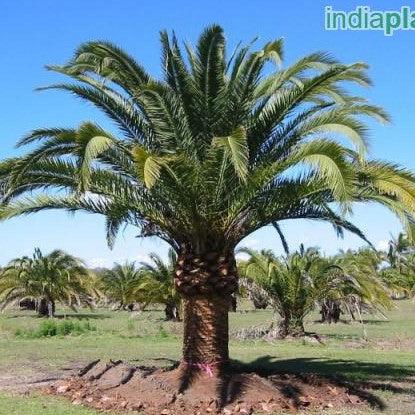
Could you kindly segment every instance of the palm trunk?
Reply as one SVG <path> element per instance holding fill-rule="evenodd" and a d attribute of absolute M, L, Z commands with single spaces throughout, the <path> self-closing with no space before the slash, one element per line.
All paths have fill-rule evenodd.
<path fill-rule="evenodd" d="M 297 318 L 290 316 L 286 316 L 278 323 L 278 331 L 279 337 L 284 338 L 288 336 L 297 337 L 304 336 L 305 332 L 303 320 L 299 318 Z"/>
<path fill-rule="evenodd" d="M 55 304 L 53 300 L 49 300 L 47 305 L 48 313 L 48 317 L 50 318 L 54 317 L 55 313 Z"/>
<path fill-rule="evenodd" d="M 48 312 L 47 301 L 45 298 L 40 298 L 42 299 L 37 300 L 37 304 L 36 309 L 37 312 L 39 317 L 46 317 L 48 316 Z"/>
<path fill-rule="evenodd" d="M 329 323 L 329 324 L 338 322 L 340 318 L 341 310 L 340 305 L 337 301 L 333 300 L 325 300 L 321 306 L 321 308 L 320 313 L 322 317 L 321 320 L 322 323 Z"/>
<path fill-rule="evenodd" d="M 186 364 L 196 368 L 202 368 L 202 364 L 214 366 L 226 366 L 229 360 L 228 343 L 228 315 L 230 298 L 226 296 L 220 296 L 214 295 L 198 295 L 184 298 L 184 327 L 183 350 L 183 360 Z"/>
<path fill-rule="evenodd" d="M 38 300 L 37 301 L 36 310 L 38 314 L 39 317 L 47 317 L 51 318 L 54 317 L 55 313 L 55 303 L 53 300 L 49 300 L 46 298 L 42 298 Z"/>
<path fill-rule="evenodd" d="M 177 321 L 177 322 L 181 321 L 181 319 L 179 311 L 179 306 L 173 301 L 168 301 L 165 305 L 165 317 L 166 321 Z"/>
<path fill-rule="evenodd" d="M 228 342 L 228 314 L 232 294 L 237 290 L 237 282 L 236 265 L 233 253 L 224 254 L 212 253 L 197 255 L 184 251 L 178 258 L 175 276 L 175 282 L 176 288 L 183 298 L 183 315 L 184 326 L 183 349 L 183 360 L 182 365 L 186 367 L 186 371 L 202 370 L 211 376 L 215 370 L 226 367 L 229 361 Z"/>

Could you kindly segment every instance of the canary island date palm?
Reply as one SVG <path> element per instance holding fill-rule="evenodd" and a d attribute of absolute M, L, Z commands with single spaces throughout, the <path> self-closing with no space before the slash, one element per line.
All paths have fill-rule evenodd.
<path fill-rule="evenodd" d="M 267 293 L 270 303 L 281 318 L 276 328 L 272 327 L 266 332 L 267 338 L 305 335 L 304 319 L 317 305 L 322 307 L 322 316 L 331 322 L 336 320 L 339 316 L 335 315 L 337 305 L 339 312 L 341 306 L 359 315 L 364 311 L 381 311 L 393 307 L 386 288 L 378 276 L 377 264 L 379 255 L 374 251 L 369 249 L 363 249 L 358 252 L 350 251 L 332 258 L 322 256 L 317 248 L 305 249 L 302 244 L 298 251 L 283 257 L 278 257 L 270 251 L 258 251 L 247 249 L 240 249 L 249 255 L 249 259 L 239 268 L 241 276 L 255 284 Z"/>
<path fill-rule="evenodd" d="M 413 297 L 415 293 L 415 247 L 408 237 L 404 233 L 400 233 L 397 237 L 389 241 L 389 247 L 385 257 L 389 265 L 381 270 L 381 277 L 389 289 L 392 297 L 397 298 Z"/>
<path fill-rule="evenodd" d="M 304 325 L 304 319 L 315 307 L 318 301 L 321 300 L 338 279 L 337 274 L 341 274 L 341 270 L 328 260 L 320 255 L 318 250 L 314 248 L 305 249 L 302 245 L 299 251 L 280 258 L 270 251 L 257 251 L 249 249 L 242 249 L 241 251 L 251 256 L 240 270 L 243 277 L 253 282 L 267 293 L 271 304 L 275 311 L 281 318 L 275 328 L 273 324 L 266 334 L 268 338 L 283 338 L 287 336 L 301 336 L 305 334 Z"/>
<path fill-rule="evenodd" d="M 133 262 L 127 262 L 123 264 L 115 264 L 113 268 L 104 271 L 101 276 L 100 281 L 103 291 L 110 302 L 115 303 L 119 309 L 132 309 L 132 302 L 131 293 L 132 289 L 140 283 L 140 271 Z"/>
<path fill-rule="evenodd" d="M 183 364 L 197 370 L 200 364 L 225 365 L 228 361 L 228 314 L 229 296 L 239 287 L 233 249 L 245 237 L 261 227 L 290 219 L 309 219 L 330 222 L 340 233 L 344 228 L 363 236 L 344 216 L 352 207 L 352 202 L 378 202 L 392 209 L 407 226 L 413 221 L 415 188 L 413 174 L 397 166 L 379 161 L 369 161 L 365 158 L 367 134 L 365 116 L 387 121 L 388 117 L 382 109 L 347 92 L 347 84 L 369 85 L 365 63 L 341 64 L 326 53 L 312 53 L 287 66 L 283 65 L 283 42 L 280 38 L 257 49 L 253 44 L 238 47 L 229 55 L 222 27 L 213 25 L 204 30 L 195 46 L 188 44 L 181 46 L 175 36 L 161 32 L 163 76 L 159 79 L 153 77 L 134 59 L 119 47 L 105 41 L 92 41 L 81 45 L 67 64 L 48 68 L 70 78 L 72 82 L 53 85 L 47 88 L 66 91 L 102 110 L 117 128 L 109 131 L 89 120 L 74 128 L 39 128 L 20 140 L 19 147 L 28 146 L 25 154 L 1 163 L 0 174 L 4 196 L 0 214 L 3 219 L 48 209 L 59 209 L 97 213 L 105 216 L 108 242 L 112 244 L 117 231 L 126 224 L 138 226 L 141 236 L 157 236 L 166 241 L 178 254 L 174 283 L 183 300 L 184 320 Z"/>
<path fill-rule="evenodd" d="M 395 268 L 401 272 L 405 266 L 407 261 L 407 254 L 414 253 L 415 249 L 411 241 L 404 233 L 400 232 L 396 238 L 392 238 L 389 242 L 388 251 L 386 257 L 391 267 Z"/>
<path fill-rule="evenodd" d="M 326 285 L 329 289 L 324 291 L 324 295 L 319 302 L 322 306 L 321 313 L 323 322 L 337 322 L 340 312 L 336 317 L 333 313 L 339 312 L 342 309 L 348 312 L 353 320 L 363 314 L 361 312 L 380 313 L 393 307 L 386 284 L 382 280 L 380 276 L 383 257 L 382 253 L 378 252 L 369 246 L 356 251 L 350 250 L 341 253 L 330 259 L 341 271 L 342 278 L 334 280 L 334 284 Z"/>
<path fill-rule="evenodd" d="M 133 287 L 132 297 L 134 298 L 136 294 L 144 296 L 148 302 L 160 303 L 165 305 L 165 314 L 166 320 L 181 321 L 180 308 L 180 298 L 174 286 L 174 273 L 177 261 L 177 254 L 173 249 L 169 249 L 167 262 L 156 253 L 149 254 L 150 262 L 141 262 L 141 272 L 143 277 L 143 281 L 140 285 Z"/>
<path fill-rule="evenodd" d="M 73 308 L 76 306 L 85 305 L 91 306 L 96 292 L 93 285 L 92 277 L 81 260 L 60 250 L 55 250 L 47 255 L 43 255 L 40 250 L 36 249 L 32 257 L 23 257 L 12 260 L 2 271 L 0 275 L 0 302 L 2 309 L 21 300 L 28 299 L 35 300 L 39 316 L 46 317 L 54 317 L 55 307 L 57 300 Z"/>

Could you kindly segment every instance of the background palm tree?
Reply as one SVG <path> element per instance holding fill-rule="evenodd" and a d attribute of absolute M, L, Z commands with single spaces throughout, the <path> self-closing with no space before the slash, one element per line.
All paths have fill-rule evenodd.
<path fill-rule="evenodd" d="M 402 232 L 398 234 L 397 238 L 392 238 L 389 242 L 389 246 L 387 254 L 387 259 L 391 267 L 395 268 L 402 272 L 404 265 L 405 267 L 406 258 L 405 254 L 415 251 L 415 250 L 409 238 Z"/>
<path fill-rule="evenodd" d="M 175 268 L 177 260 L 177 255 L 172 248 L 168 253 L 168 258 L 165 262 L 161 257 L 154 252 L 149 255 L 151 262 L 141 262 L 141 271 L 143 275 L 144 283 L 134 289 L 132 295 L 136 293 L 143 293 L 148 302 L 160 303 L 165 305 L 165 312 L 166 320 L 181 321 L 181 316 L 180 297 L 177 292 L 174 285 L 173 278 Z"/>
<path fill-rule="evenodd" d="M 281 221 L 291 219 L 311 219 L 330 222 L 340 234 L 346 229 L 364 237 L 362 233 L 343 216 L 350 211 L 352 202 L 379 202 L 395 212 L 407 228 L 413 222 L 415 187 L 413 173 L 394 165 L 366 159 L 367 126 L 361 118 L 366 116 L 385 121 L 389 118 L 382 109 L 348 93 L 344 84 L 370 85 L 365 63 L 341 64 L 326 53 L 313 53 L 283 67 L 283 40 L 277 39 L 252 52 L 251 45 L 239 47 L 228 57 L 223 29 L 213 24 L 202 33 L 195 48 L 187 43 L 185 56 L 176 37 L 161 32 L 163 79 L 156 79 L 123 50 L 108 42 L 88 42 L 80 46 L 67 64 L 47 68 L 71 78 L 73 83 L 57 84 L 48 88 L 67 91 L 99 107 L 119 128 L 112 133 L 91 122 L 86 122 L 75 128 L 43 128 L 35 130 L 19 141 L 19 146 L 31 145 L 31 149 L 21 156 L 3 161 L 0 166 L 0 177 L 4 200 L 0 215 L 3 219 L 47 209 L 81 210 L 106 215 L 108 241 L 111 246 L 118 231 L 125 223 L 140 227 L 140 236 L 159 236 L 178 253 L 174 284 L 183 298 L 184 320 L 183 368 L 196 371 L 200 362 L 220 367 L 228 363 L 228 313 L 230 297 L 238 287 L 234 248 L 244 238 L 261 227 L 272 224 L 278 229 Z M 340 136 L 350 140 L 351 146 L 337 140 Z"/>
<path fill-rule="evenodd" d="M 267 293 L 273 307 L 280 317 L 280 321 L 275 329 L 271 329 L 267 336 L 272 337 L 301 336 L 305 334 L 304 325 L 304 317 L 315 308 L 317 302 L 324 297 L 323 292 L 327 292 L 328 280 L 334 280 L 338 269 L 327 260 L 321 257 L 318 251 L 314 248 L 304 249 L 302 245 L 300 250 L 281 259 L 277 257 L 270 251 L 263 251 L 259 252 L 247 249 L 242 251 L 250 255 L 249 259 L 246 264 L 241 270 L 242 275 L 249 280 L 253 281 Z"/>
<path fill-rule="evenodd" d="M 267 338 L 305 335 L 304 319 L 316 306 L 320 306 L 323 322 L 338 322 L 342 308 L 349 312 L 352 317 L 357 315 L 361 321 L 363 312 L 380 312 L 393 307 L 385 286 L 379 276 L 377 266 L 379 262 L 380 254 L 371 249 L 362 249 L 357 252 L 348 251 L 332 258 L 322 257 L 318 249 L 314 248 L 305 249 L 301 244 L 299 251 L 281 258 L 276 256 L 270 251 L 258 251 L 246 249 L 240 250 L 251 256 L 239 269 L 243 278 L 251 282 L 262 289 L 266 294 L 271 304 L 281 318 L 275 330 L 272 326 L 267 332 Z"/>
<path fill-rule="evenodd" d="M 105 271 L 101 273 L 100 282 L 102 286 L 102 289 L 106 296 L 111 302 L 116 303 L 119 309 L 128 309 L 132 310 L 133 306 L 133 300 L 131 297 L 131 292 L 134 287 L 139 284 L 140 278 L 141 277 L 140 272 L 133 262 L 127 262 L 123 264 L 115 264 L 113 268 Z"/>
<path fill-rule="evenodd" d="M 2 308 L 16 303 L 24 299 L 30 299 L 36 301 L 36 308 L 39 316 L 54 317 L 56 302 L 61 302 L 73 308 L 82 304 L 90 306 L 96 293 L 91 275 L 81 260 L 60 250 L 55 250 L 45 256 L 36 248 L 33 257 L 23 257 L 12 260 L 2 271 L 0 275 L 0 302 Z"/>
<path fill-rule="evenodd" d="M 388 266 L 383 267 L 380 274 L 384 282 L 390 290 L 392 297 L 396 299 L 409 297 L 410 298 L 415 296 L 415 248 L 408 236 L 400 232 L 397 238 L 392 238 L 389 242 L 389 248 L 385 258 L 388 262 Z"/>
<path fill-rule="evenodd" d="M 342 309 L 349 313 L 353 320 L 357 316 L 361 319 L 362 312 L 376 312 L 381 313 L 385 310 L 389 310 L 393 306 L 386 286 L 380 277 L 380 269 L 383 259 L 383 255 L 372 248 L 362 248 L 356 251 L 348 250 L 335 256 L 330 260 L 341 270 L 340 279 L 329 281 L 325 284 L 326 288 L 323 299 L 320 302 L 322 307 L 321 312 L 323 322 L 337 322 L 339 317 L 333 318 L 333 312 L 338 312 Z"/>

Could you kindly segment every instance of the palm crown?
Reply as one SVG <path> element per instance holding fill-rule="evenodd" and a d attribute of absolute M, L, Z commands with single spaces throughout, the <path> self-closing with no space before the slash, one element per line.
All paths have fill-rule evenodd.
<path fill-rule="evenodd" d="M 331 222 L 340 233 L 344 228 L 364 236 L 340 214 L 347 211 L 352 201 L 376 201 L 390 207 L 407 226 L 413 221 L 415 188 L 413 174 L 393 165 L 377 161 L 365 161 L 367 129 L 360 116 L 369 116 L 385 121 L 389 118 L 381 109 L 347 93 L 344 83 L 370 84 L 364 63 L 342 65 L 325 53 L 313 53 L 286 67 L 282 67 L 283 43 L 281 39 L 270 42 L 258 51 L 250 52 L 250 46 L 238 47 L 228 59 L 223 30 L 215 25 L 204 30 L 195 49 L 186 43 L 186 58 L 174 37 L 161 32 L 163 80 L 154 79 L 131 57 L 118 47 L 106 42 L 89 42 L 81 45 L 67 65 L 48 67 L 74 79 L 75 83 L 53 85 L 47 88 L 66 90 L 91 103 L 106 113 L 119 129 L 114 134 L 88 121 L 73 129 L 49 128 L 35 130 L 19 141 L 20 146 L 36 143 L 36 147 L 21 157 L 4 161 L 0 167 L 5 204 L 0 212 L 3 218 L 53 208 L 99 213 L 106 216 L 108 242 L 112 244 L 118 229 L 126 223 L 138 226 L 143 236 L 154 235 L 161 237 L 177 250 L 185 245 L 195 252 L 231 250 L 242 239 L 262 226 L 288 219 L 307 218 Z M 40 194 L 21 196 L 39 188 L 47 191 Z M 341 136 L 351 139 L 352 146 L 345 146 Z M 341 205 L 342 210 L 336 212 L 335 204 Z"/>
<path fill-rule="evenodd" d="M 138 284 L 139 284 L 141 275 L 134 262 L 127 262 L 123 264 L 115 264 L 113 268 L 104 271 L 101 276 L 101 283 L 104 291 L 110 300 L 118 302 L 121 309 L 129 305 L 132 301 L 130 294 L 132 289 Z"/>

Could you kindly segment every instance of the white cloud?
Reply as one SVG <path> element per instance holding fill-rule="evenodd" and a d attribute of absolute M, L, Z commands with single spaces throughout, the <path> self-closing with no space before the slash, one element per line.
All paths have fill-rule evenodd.
<path fill-rule="evenodd" d="M 108 258 L 100 257 L 94 257 L 96 258 L 91 258 L 87 260 L 86 260 L 88 267 L 93 268 L 110 268 L 113 266 L 114 262 L 114 261 Z"/>
<path fill-rule="evenodd" d="M 149 260 L 149 256 L 145 254 L 140 254 L 136 255 L 133 259 L 132 257 L 132 261 L 139 262 L 148 262 Z"/>
<path fill-rule="evenodd" d="M 389 243 L 387 240 L 380 240 L 376 245 L 376 249 L 379 250 L 386 251 L 388 249 Z"/>
<path fill-rule="evenodd" d="M 248 248 L 254 249 L 258 247 L 259 245 L 259 241 L 256 239 L 247 239 L 243 241 L 242 240 L 241 246 Z"/>
<path fill-rule="evenodd" d="M 249 259 L 249 254 L 241 252 L 237 252 L 235 256 L 237 260 L 244 261 Z"/>

